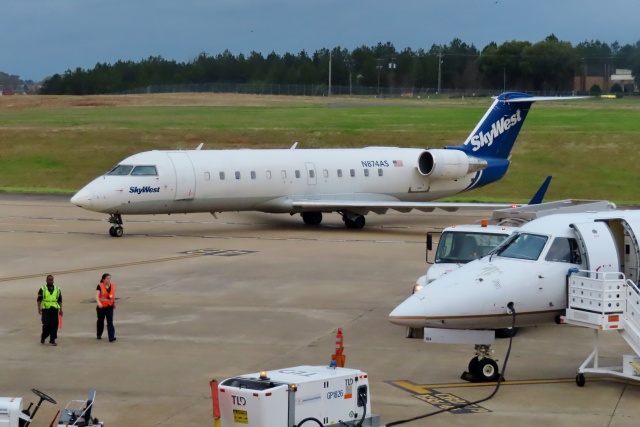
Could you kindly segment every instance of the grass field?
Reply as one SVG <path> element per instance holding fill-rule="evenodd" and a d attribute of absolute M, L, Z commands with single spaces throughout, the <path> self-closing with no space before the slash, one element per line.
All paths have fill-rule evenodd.
<path fill-rule="evenodd" d="M 44 191 L 73 192 L 129 155 L 142 151 L 156 149 L 192 149 L 204 141 L 204 149 L 247 148 L 287 148 L 299 140 L 298 148 L 385 146 L 436 148 L 462 143 L 490 105 L 489 98 L 448 100 L 428 99 L 400 100 L 282 97 L 206 94 L 73 97 L 11 96 L 0 97 L 0 191 Z M 512 165 L 504 179 L 485 188 L 462 195 L 455 200 L 520 201 L 528 199 L 547 175 L 555 176 L 546 199 L 579 198 L 608 199 L 620 204 L 640 204 L 637 186 L 640 182 L 640 171 L 635 162 L 636 148 L 640 147 L 640 99 L 623 98 L 610 100 L 594 99 L 538 103 L 533 106 L 512 153 Z"/>

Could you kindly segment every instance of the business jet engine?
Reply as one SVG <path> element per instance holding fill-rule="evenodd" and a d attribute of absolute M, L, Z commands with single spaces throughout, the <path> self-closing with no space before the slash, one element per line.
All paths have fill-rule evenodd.
<path fill-rule="evenodd" d="M 423 176 L 429 176 L 435 179 L 460 179 L 471 173 L 485 169 L 488 164 L 486 160 L 471 156 L 460 150 L 452 149 L 431 149 L 422 152 L 419 156 L 417 168 Z"/>

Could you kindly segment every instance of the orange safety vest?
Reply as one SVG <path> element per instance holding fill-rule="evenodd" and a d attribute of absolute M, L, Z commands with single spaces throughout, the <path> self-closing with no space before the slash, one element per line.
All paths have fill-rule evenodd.
<path fill-rule="evenodd" d="M 114 306 L 115 301 L 115 297 L 116 285 L 113 283 L 111 283 L 110 288 L 110 292 L 107 292 L 104 282 L 99 282 L 100 290 L 100 296 L 99 300 L 103 307 L 110 306 Z"/>

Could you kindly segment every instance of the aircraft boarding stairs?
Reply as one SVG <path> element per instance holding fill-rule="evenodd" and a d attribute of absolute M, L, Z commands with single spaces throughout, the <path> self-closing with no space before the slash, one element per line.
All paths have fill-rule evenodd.
<path fill-rule="evenodd" d="M 614 272 L 603 273 L 573 269 L 568 276 L 568 307 L 562 321 L 564 323 L 595 329 L 594 350 L 577 371 L 576 384 L 581 387 L 585 384 L 584 373 L 591 373 L 609 375 L 633 380 L 640 381 L 640 291 L 637 285 L 625 277 L 624 273 Z M 599 367 L 598 333 L 602 331 L 618 331 L 633 350 L 636 355 L 623 355 L 623 366 L 605 367 Z"/>

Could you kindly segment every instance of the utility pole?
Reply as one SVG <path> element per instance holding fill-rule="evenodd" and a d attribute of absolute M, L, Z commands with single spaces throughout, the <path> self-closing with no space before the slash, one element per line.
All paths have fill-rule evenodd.
<path fill-rule="evenodd" d="M 331 96 L 331 88 L 332 74 L 331 76 L 332 70 L 332 60 L 331 51 L 329 51 L 329 65 L 328 84 L 328 96 Z"/>
<path fill-rule="evenodd" d="M 377 95 L 380 96 L 380 73 L 382 68 L 383 68 L 381 64 L 382 58 L 378 58 L 377 61 L 378 61 L 378 65 L 376 67 L 378 71 L 377 91 Z"/>
<path fill-rule="evenodd" d="M 437 94 L 440 94 L 441 88 L 441 73 L 442 55 L 442 51 L 440 48 L 438 55 L 438 79 Z"/>

